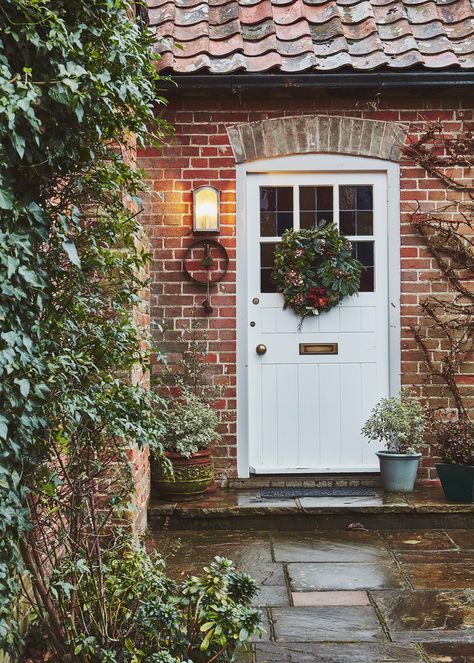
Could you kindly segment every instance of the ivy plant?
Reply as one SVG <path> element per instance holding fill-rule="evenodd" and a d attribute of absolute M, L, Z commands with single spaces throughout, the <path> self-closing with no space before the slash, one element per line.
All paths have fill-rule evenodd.
<path fill-rule="evenodd" d="M 160 399 L 128 379 L 133 367 L 147 368 L 148 354 L 132 312 L 140 302 L 146 256 L 137 218 L 142 178 L 129 159 L 134 147 L 159 138 L 169 129 L 159 116 L 158 78 L 152 49 L 154 37 L 125 0 L 2 0 L 0 14 L 0 511 L 0 648 L 18 652 L 15 601 L 23 572 L 29 572 L 35 600 L 50 632 L 59 641 L 65 634 L 50 585 L 44 583 L 44 564 L 53 564 L 67 542 L 71 556 L 82 550 L 100 550 L 80 533 L 104 531 L 107 515 L 126 505 L 131 481 L 111 481 L 105 507 L 97 515 L 91 495 L 102 476 L 109 476 L 117 462 L 127 467 L 127 447 L 156 440 L 160 432 Z M 46 561 L 37 551 L 46 551 Z"/>

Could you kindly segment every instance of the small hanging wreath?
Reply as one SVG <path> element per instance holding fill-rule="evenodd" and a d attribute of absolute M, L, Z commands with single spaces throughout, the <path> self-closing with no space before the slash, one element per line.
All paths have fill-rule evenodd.
<path fill-rule="evenodd" d="M 346 296 L 352 295 L 358 292 L 363 265 L 352 256 L 351 243 L 341 235 L 334 223 L 327 223 L 314 229 L 288 230 L 284 232 L 281 243 L 275 248 L 273 278 L 278 290 L 284 297 L 284 308 L 291 308 L 303 319 L 311 315 L 317 315 L 334 307 Z"/>

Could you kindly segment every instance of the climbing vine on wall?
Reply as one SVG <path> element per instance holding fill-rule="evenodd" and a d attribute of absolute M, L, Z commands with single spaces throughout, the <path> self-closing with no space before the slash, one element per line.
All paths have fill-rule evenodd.
<path fill-rule="evenodd" d="M 432 294 L 423 298 L 420 304 L 422 315 L 420 325 L 411 326 L 415 339 L 422 352 L 428 371 L 425 383 L 426 395 L 431 403 L 433 411 L 443 410 L 446 415 L 446 406 L 454 410 L 458 419 L 465 420 L 471 418 L 474 404 L 474 386 L 472 366 L 474 345 L 474 188 L 472 184 L 472 169 L 474 165 L 474 138 L 470 132 L 451 134 L 443 129 L 442 123 L 436 122 L 428 125 L 418 140 L 404 147 L 405 155 L 425 170 L 428 176 L 441 182 L 445 189 L 445 199 L 436 204 L 420 203 L 412 215 L 412 222 L 423 236 L 444 285 L 438 288 L 440 294 Z M 449 404 L 443 397 L 446 392 L 437 393 L 440 384 L 448 390 Z"/>

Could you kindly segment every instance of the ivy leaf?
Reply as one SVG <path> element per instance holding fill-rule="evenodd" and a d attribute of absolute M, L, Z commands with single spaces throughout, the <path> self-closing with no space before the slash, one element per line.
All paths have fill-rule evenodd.
<path fill-rule="evenodd" d="M 38 287 L 42 285 L 36 273 L 24 266 L 18 268 L 18 272 L 24 279 L 28 284 Z"/>
<path fill-rule="evenodd" d="M 72 242 L 63 242 L 62 245 L 63 248 L 67 254 L 71 263 L 78 267 L 81 267 L 81 262 L 75 244 Z"/>
<path fill-rule="evenodd" d="M 9 332 L 5 332 L 0 335 L 3 340 L 9 345 L 15 345 L 19 339 L 20 338 L 18 334 L 13 331 L 7 331 Z"/>
<path fill-rule="evenodd" d="M 20 263 L 19 259 L 16 258 L 12 256 L 8 256 L 7 261 L 7 277 L 10 278 L 15 272 Z"/>
<path fill-rule="evenodd" d="M 10 210 L 13 206 L 13 195 L 11 192 L 7 191 L 4 189 L 0 189 L 0 209 Z"/>
<path fill-rule="evenodd" d="M 11 140 L 20 159 L 24 156 L 26 143 L 25 138 L 21 135 L 14 132 L 11 135 Z"/>
<path fill-rule="evenodd" d="M 4 417 L 0 417 L 0 438 L 6 440 L 8 436 L 8 422 L 6 418 Z"/>
<path fill-rule="evenodd" d="M 22 396 L 27 397 L 30 391 L 30 383 L 28 379 L 24 378 L 20 379 L 15 379 L 15 383 L 20 387 L 20 392 Z"/>
<path fill-rule="evenodd" d="M 43 219 L 43 213 L 41 209 L 35 202 L 31 202 L 27 207 L 28 211 L 37 221 L 41 222 Z"/>

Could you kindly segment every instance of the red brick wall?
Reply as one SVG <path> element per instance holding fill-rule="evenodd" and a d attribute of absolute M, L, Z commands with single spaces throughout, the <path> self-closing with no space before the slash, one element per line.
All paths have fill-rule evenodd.
<path fill-rule="evenodd" d="M 218 406 L 222 413 L 222 443 L 214 453 L 220 475 L 235 476 L 236 446 L 236 394 L 235 345 L 236 338 L 235 207 L 235 164 L 226 131 L 226 125 L 288 115 L 321 113 L 402 122 L 410 125 L 408 140 L 416 138 L 427 121 L 441 120 L 449 132 L 460 132 L 464 123 L 472 123 L 473 111 L 458 97 L 439 91 L 435 94 L 406 95 L 365 93 L 359 95 L 336 92 L 319 92 L 311 98 L 294 95 L 290 99 L 270 93 L 260 98 L 229 92 L 215 92 L 207 97 L 176 97 L 171 99 L 169 118 L 175 129 L 175 136 L 162 152 L 154 148 L 140 152 L 140 164 L 146 170 L 152 192 L 146 199 L 142 220 L 149 234 L 152 251 L 151 320 L 164 321 L 172 328 L 166 335 L 171 361 L 176 359 L 180 349 L 177 341 L 182 330 L 189 328 L 192 317 L 201 317 L 209 336 L 208 347 L 214 384 L 223 385 L 223 394 Z M 418 300 L 423 295 L 445 289 L 420 238 L 410 223 L 409 214 L 419 200 L 422 208 L 439 204 L 446 199 L 446 191 L 437 180 L 428 177 L 423 170 L 404 160 L 401 164 L 401 207 L 402 367 L 403 383 L 419 388 L 423 379 L 424 365 L 407 326 L 418 321 Z M 202 315 L 203 289 L 189 281 L 182 272 L 182 260 L 185 249 L 192 240 L 192 190 L 203 184 L 212 184 L 221 191 L 222 210 L 220 239 L 230 254 L 229 272 L 212 296 L 213 315 L 208 318 Z M 435 475 L 432 458 L 423 459 L 422 478 L 431 478 Z"/>

